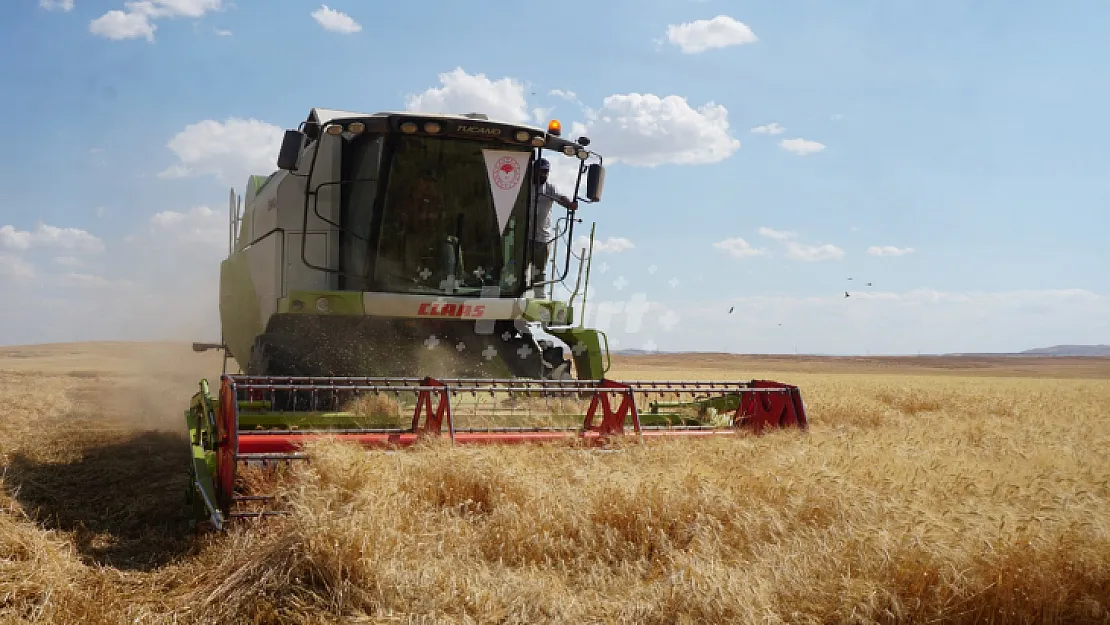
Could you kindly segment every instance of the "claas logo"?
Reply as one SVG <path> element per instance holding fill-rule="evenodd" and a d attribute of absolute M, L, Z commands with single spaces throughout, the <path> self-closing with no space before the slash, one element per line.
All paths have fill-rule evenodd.
<path fill-rule="evenodd" d="M 484 315 L 485 305 L 454 304 L 424 303 L 418 307 L 418 315 L 422 316 L 439 317 L 474 318 L 480 318 Z"/>

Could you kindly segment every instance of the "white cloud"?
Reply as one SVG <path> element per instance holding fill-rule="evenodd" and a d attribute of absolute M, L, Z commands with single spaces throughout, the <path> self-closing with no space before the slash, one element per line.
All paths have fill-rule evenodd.
<path fill-rule="evenodd" d="M 790 241 L 786 243 L 788 257 L 797 260 L 812 262 L 827 260 L 842 260 L 845 254 L 844 250 L 832 244 L 812 245 L 801 244 L 794 241 Z"/>
<path fill-rule="evenodd" d="M 19 231 L 10 225 L 0 226 L 0 249 L 19 250 L 25 250 L 30 248 L 32 237 L 31 233 L 27 231 Z"/>
<path fill-rule="evenodd" d="M 541 125 L 545 125 L 545 123 L 548 119 L 553 109 L 552 107 L 535 107 L 532 112 L 534 123 Z"/>
<path fill-rule="evenodd" d="M 832 244 L 812 245 L 804 244 L 797 241 L 798 233 L 793 231 L 777 230 L 767 227 L 760 227 L 757 232 L 762 236 L 782 243 L 786 250 L 787 257 L 792 259 L 811 262 L 825 260 L 842 259 L 845 254 L 844 250 Z"/>
<path fill-rule="evenodd" d="M 75 228 L 61 228 L 40 223 L 31 231 L 25 231 L 17 230 L 11 225 L 0 226 L 0 248 L 15 251 L 24 251 L 37 247 L 49 247 L 70 250 L 76 253 L 98 253 L 105 249 L 101 239 L 84 230 Z"/>
<path fill-rule="evenodd" d="M 69 254 L 53 257 L 54 265 L 71 269 L 85 265 L 84 261 L 77 258 L 75 254 L 98 254 L 106 249 L 102 240 L 84 230 L 70 227 L 59 227 L 38 223 L 33 230 L 19 230 L 10 225 L 0 226 L 0 283 L 14 283 L 17 287 L 21 285 L 39 288 L 53 286 L 74 286 L 72 282 L 64 279 L 68 274 L 39 274 L 34 264 L 27 258 L 40 250 L 63 250 Z M 0 326 L 4 323 L 4 315 L 0 313 Z"/>
<path fill-rule="evenodd" d="M 785 139 L 780 142 L 781 148 L 787 151 L 801 156 L 805 156 L 810 154 L 819 152 L 824 150 L 826 146 L 818 142 L 795 137 L 794 139 Z"/>
<path fill-rule="evenodd" d="M 16 281 L 28 280 L 36 276 L 34 268 L 31 264 L 18 256 L 5 254 L 0 254 L 0 282 L 11 280 Z"/>
<path fill-rule="evenodd" d="M 759 40 L 748 26 L 728 16 L 719 15 L 709 20 L 698 20 L 687 23 L 667 26 L 667 40 L 681 49 L 684 54 L 694 54 L 717 48 L 754 43 Z"/>
<path fill-rule="evenodd" d="M 311 15 L 321 27 L 327 30 L 340 33 L 349 34 L 362 31 L 362 26 L 347 14 L 330 8 L 326 5 L 321 5 L 321 8 L 313 11 Z"/>
<path fill-rule="evenodd" d="M 90 23 L 89 30 L 93 34 L 113 40 L 119 40 L 143 38 L 153 42 L 156 27 L 147 16 L 139 13 L 125 12 L 117 10 L 111 10 Z"/>
<path fill-rule="evenodd" d="M 233 36 L 233 32 L 229 30 L 223 29 L 217 29 L 213 32 L 218 36 L 225 37 L 229 37 Z"/>
<path fill-rule="evenodd" d="M 64 267 L 75 268 L 85 267 L 84 261 L 72 256 L 60 256 L 54 258 L 55 265 L 56 264 Z"/>
<path fill-rule="evenodd" d="M 599 111 L 586 110 L 587 123 L 563 121 L 566 136 L 576 137 L 586 133 L 609 163 L 623 162 L 631 165 L 652 166 L 669 163 L 678 164 L 714 163 L 728 157 L 740 147 L 740 142 L 730 135 L 726 108 L 711 102 L 694 109 L 681 96 L 631 93 L 612 95 L 605 99 Z M 490 118 L 515 123 L 535 123 L 541 113 L 547 114 L 551 110 L 530 106 L 525 95 L 525 83 L 509 77 L 493 80 L 481 73 L 470 75 L 462 67 L 439 75 L 440 86 L 406 98 L 406 109 L 410 111 L 457 114 L 472 112 L 486 113 Z M 552 93 L 564 99 L 577 98 L 576 93 L 553 89 Z"/>
<path fill-rule="evenodd" d="M 219 11 L 222 7 L 222 0 L 140 0 L 124 3 L 128 8 L 135 12 L 144 14 L 153 18 L 172 17 L 179 17 L 198 18 L 212 11 Z"/>
<path fill-rule="evenodd" d="M 844 250 L 832 244 L 812 245 L 804 244 L 795 240 L 799 236 L 797 232 L 786 230 L 778 230 L 763 226 L 759 228 L 758 232 L 760 236 L 777 241 L 785 247 L 788 258 L 809 262 L 834 259 L 838 260 L 843 258 L 845 254 Z"/>
<path fill-rule="evenodd" d="M 750 129 L 750 132 L 757 134 L 777 135 L 784 132 L 786 128 L 775 122 L 769 124 L 757 126 Z"/>
<path fill-rule="evenodd" d="M 283 135 L 282 128 L 254 119 L 229 118 L 224 122 L 205 120 L 189 125 L 170 140 L 167 146 L 178 157 L 179 161 L 160 173 L 158 177 L 171 178 L 210 175 L 226 182 L 237 182 L 252 174 L 268 175 L 276 169 L 276 159 Z"/>
<path fill-rule="evenodd" d="M 72 288 L 103 288 L 126 284 L 126 282 L 118 282 L 96 275 L 85 273 L 68 272 L 54 277 L 53 282 L 60 286 Z"/>
<path fill-rule="evenodd" d="M 727 108 L 710 102 L 693 109 L 683 97 L 672 95 L 662 97 L 652 94 L 631 93 L 612 95 L 605 98 L 602 106 L 587 123 L 586 130 L 593 143 L 609 162 L 622 162 L 632 165 L 652 167 L 663 164 L 702 164 L 719 162 L 729 157 L 740 147 L 740 141 L 730 135 Z"/>
<path fill-rule="evenodd" d="M 151 232 L 159 239 L 169 238 L 179 242 L 223 246 L 227 245 L 229 224 L 227 215 L 213 210 L 206 206 L 197 206 L 182 212 L 168 210 L 154 214 L 150 219 Z"/>
<path fill-rule="evenodd" d="M 548 94 L 571 102 L 579 102 L 578 96 L 575 92 L 567 90 L 557 89 L 553 89 Z"/>
<path fill-rule="evenodd" d="M 594 253 L 619 253 L 636 247 L 631 240 L 623 237 L 609 237 L 603 240 L 595 237 L 593 249 Z M 580 235 L 576 240 L 573 248 L 576 254 L 583 249 L 589 249 L 589 237 L 586 235 Z"/>
<path fill-rule="evenodd" d="M 47 247 L 55 247 L 70 250 L 75 252 L 96 253 L 103 251 L 105 247 L 101 239 L 84 230 L 75 228 L 60 228 L 43 224 L 39 224 L 31 235 L 36 245 Z"/>
<path fill-rule="evenodd" d="M 74 0 L 40 0 L 40 7 L 51 11 L 58 10 L 65 12 L 71 11 L 74 7 Z"/>
<path fill-rule="evenodd" d="M 547 157 L 552 166 L 548 180 L 561 192 L 569 197 L 573 194 L 578 175 L 578 167 L 580 163 L 577 159 L 548 153 Z M 579 190 L 581 195 L 585 190 L 585 177 Z M 553 209 L 561 209 L 556 204 Z"/>
<path fill-rule="evenodd" d="M 433 87 L 417 95 L 406 98 L 406 108 L 410 111 L 451 114 L 484 113 L 491 119 L 516 123 L 530 123 L 532 119 L 524 93 L 524 83 L 507 77 L 493 81 L 481 72 L 471 76 L 460 67 L 450 72 L 439 74 L 440 87 Z"/>
<path fill-rule="evenodd" d="M 798 236 L 796 232 L 790 231 L 782 231 L 776 230 L 766 227 L 760 227 L 757 232 L 762 236 L 776 240 L 782 241 L 783 240 L 795 238 Z"/>
<path fill-rule="evenodd" d="M 91 22 L 88 30 L 96 35 L 115 40 L 143 38 L 153 42 L 157 27 L 153 21 L 163 18 L 183 17 L 197 19 L 211 11 L 222 10 L 222 0 L 133 0 L 124 3 L 126 10 L 111 10 Z"/>
<path fill-rule="evenodd" d="M 713 243 L 714 247 L 722 250 L 730 256 L 737 258 L 746 258 L 765 254 L 765 250 L 753 248 L 749 242 L 737 236 Z"/>
<path fill-rule="evenodd" d="M 914 248 L 909 247 L 903 248 L 899 248 L 895 246 L 872 246 L 867 249 L 868 254 L 876 256 L 901 256 L 915 252 Z"/>

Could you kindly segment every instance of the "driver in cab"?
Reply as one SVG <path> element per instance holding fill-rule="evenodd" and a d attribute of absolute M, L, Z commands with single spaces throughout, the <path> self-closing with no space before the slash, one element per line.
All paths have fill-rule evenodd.
<path fill-rule="evenodd" d="M 551 166 L 547 159 L 541 157 L 536 165 L 536 178 L 540 186 L 534 212 L 531 216 L 533 249 L 532 256 L 532 274 L 537 282 L 543 282 L 546 278 L 546 266 L 549 256 L 549 247 L 552 237 L 550 219 L 553 203 L 557 202 L 571 211 L 577 210 L 578 204 L 577 199 L 572 199 L 561 193 L 555 185 L 548 180 Z M 534 287 L 534 296 L 541 299 L 544 295 L 542 286 L 538 285 Z"/>

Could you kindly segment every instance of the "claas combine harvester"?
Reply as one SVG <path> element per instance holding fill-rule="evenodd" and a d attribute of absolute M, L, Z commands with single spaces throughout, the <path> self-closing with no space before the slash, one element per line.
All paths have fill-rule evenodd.
<path fill-rule="evenodd" d="M 243 197 L 232 190 L 229 214 L 229 255 L 220 265 L 221 344 L 194 343 L 194 350 L 223 349 L 224 371 L 217 390 L 203 380 L 186 413 L 193 449 L 189 495 L 198 520 L 223 529 L 231 518 L 281 513 L 270 494 L 254 492 L 249 472 L 304 460 L 303 443 L 323 436 L 383 448 L 405 447 L 431 435 L 457 443 L 531 443 L 568 440 L 595 445 L 629 433 L 636 437 L 733 435 L 769 427 L 807 427 L 804 408 L 797 387 L 770 381 L 617 381 L 609 379 L 610 357 L 605 333 L 585 327 L 573 304 L 580 294 L 585 309 L 594 231 L 578 253 L 571 244 L 582 207 L 552 219 L 551 261 L 544 275 L 532 265 L 536 202 L 547 192 L 535 172 L 542 158 L 577 169 L 572 197 L 587 206 L 600 201 L 605 177 L 603 162 L 586 137 L 567 140 L 555 119 L 545 128 L 491 120 L 481 114 L 357 113 L 315 108 L 297 130 L 285 131 L 274 174 L 250 177 Z M 567 284 L 573 258 L 577 274 L 567 302 L 554 297 L 554 284 Z M 236 362 L 241 373 L 228 373 L 228 358 Z"/>

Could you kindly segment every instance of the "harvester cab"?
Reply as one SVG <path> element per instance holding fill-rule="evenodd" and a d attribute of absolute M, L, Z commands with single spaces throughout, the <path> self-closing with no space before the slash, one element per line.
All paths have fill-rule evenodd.
<path fill-rule="evenodd" d="M 409 375 L 542 378 L 547 370 L 532 327 L 564 341 L 580 378 L 599 379 L 604 375 L 603 335 L 575 324 L 573 307 L 552 297 L 536 298 L 533 293 L 567 280 L 576 218 L 568 213 L 551 256 L 562 258 L 562 270 L 541 283 L 536 277 L 544 268 L 531 267 L 536 203 L 543 189 L 533 171 L 542 154 L 558 155 L 578 169 L 572 196 L 584 203 L 600 202 L 605 172 L 601 156 L 588 149 L 589 138 L 563 139 L 557 120 L 545 128 L 491 121 L 483 115 L 441 115 L 398 113 L 359 114 L 316 108 L 297 130 L 286 130 L 277 159 L 278 172 L 250 178 L 241 217 L 238 206 L 232 206 L 230 256 L 221 266 L 220 312 L 227 352 L 250 375 L 349 376 L 402 376 Z"/>
<path fill-rule="evenodd" d="M 199 516 L 221 528 L 228 518 L 260 513 L 251 507 L 267 497 L 244 493 L 243 463 L 302 460 L 301 444 L 320 436 L 338 437 L 368 446 L 405 446 L 429 434 L 444 434 L 455 442 L 541 442 L 573 437 L 600 442 L 630 426 L 638 436 L 730 434 L 771 426 L 806 427 L 805 413 L 796 387 L 772 382 L 616 382 L 606 378 L 611 363 L 605 333 L 585 326 L 573 303 L 580 293 L 585 308 L 594 230 L 587 250 L 572 250 L 578 209 L 555 221 L 548 271 L 532 266 L 538 203 L 544 188 L 534 172 L 541 159 L 568 163 L 578 171 L 570 197 L 585 205 L 601 201 L 605 178 L 603 159 L 584 137 L 565 139 L 555 119 L 545 128 L 488 119 L 483 114 L 360 113 L 314 108 L 296 130 L 286 130 L 272 174 L 251 176 L 242 200 L 232 190 L 229 214 L 229 257 L 221 263 L 219 302 L 225 370 L 216 394 L 203 381 L 186 414 L 193 446 L 191 499 Z M 576 258 L 575 284 L 567 302 L 554 298 L 554 285 L 566 282 Z M 238 362 L 240 374 L 227 373 L 228 357 Z M 638 393 L 650 407 L 643 415 L 636 405 Z M 198 352 L 218 345 L 197 343 Z"/>

